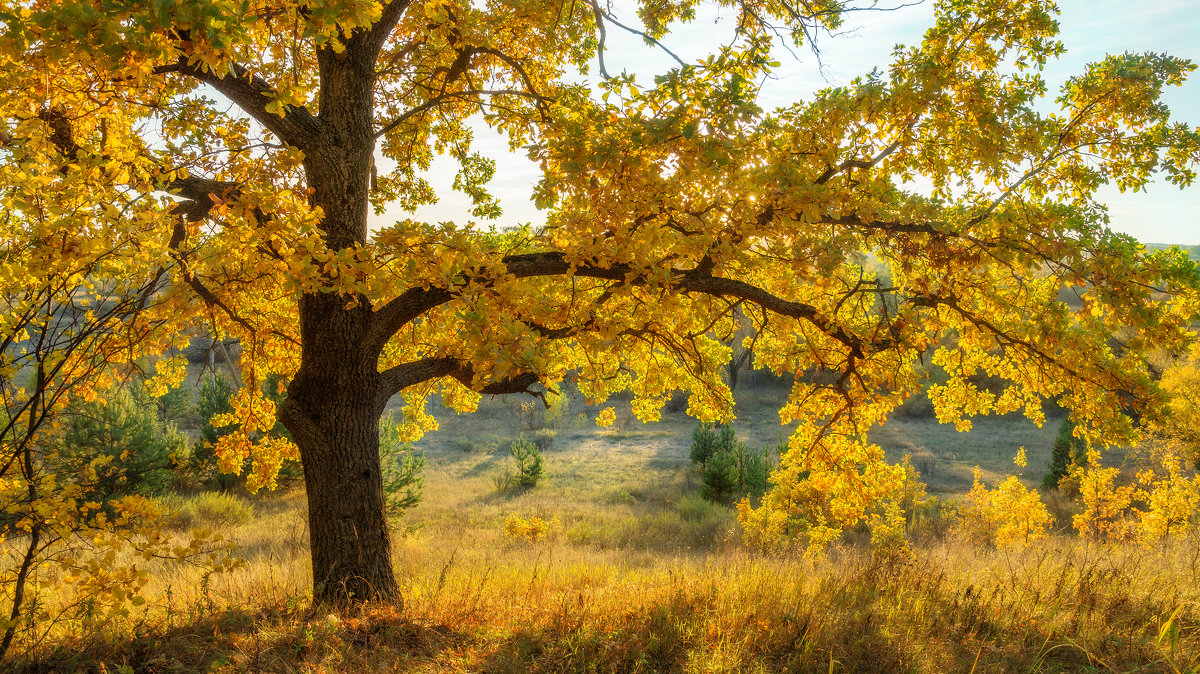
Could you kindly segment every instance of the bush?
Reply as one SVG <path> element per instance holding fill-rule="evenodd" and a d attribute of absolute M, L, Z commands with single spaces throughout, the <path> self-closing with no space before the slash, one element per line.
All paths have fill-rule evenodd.
<path fill-rule="evenodd" d="M 88 499 L 104 502 L 125 494 L 155 495 L 165 490 L 173 480 L 172 468 L 187 455 L 187 437 L 160 419 L 156 403 L 143 394 L 136 395 L 129 390 L 117 389 L 100 400 L 72 404 L 67 410 L 65 427 L 57 440 L 55 455 L 59 469 L 84 473 L 90 465 L 96 469 L 96 479 L 84 481 L 90 483 Z"/>
<path fill-rule="evenodd" d="M 556 431 L 548 429 L 543 429 L 534 433 L 533 438 L 534 445 L 542 452 L 550 451 L 553 447 L 557 435 Z"/>
<path fill-rule="evenodd" d="M 701 492 L 704 497 L 709 500 L 722 503 L 729 503 L 740 490 L 741 482 L 741 472 L 736 453 L 729 451 L 718 451 L 711 456 L 701 469 L 702 487 Z"/>
<path fill-rule="evenodd" d="M 542 428 L 545 423 L 545 414 L 540 403 L 535 400 L 525 400 L 517 403 L 516 410 L 517 417 L 520 421 L 521 427 L 526 430 L 534 430 Z"/>
<path fill-rule="evenodd" d="M 1017 476 L 1010 476 L 993 489 L 989 489 L 983 484 L 981 469 L 975 467 L 973 488 L 963 497 L 959 507 L 960 518 L 957 529 L 970 543 L 1001 547 L 1010 545 L 1025 544 L 1043 537 L 1052 520 L 1051 516 L 1037 492 L 1024 487 Z M 1023 448 L 1018 452 L 1015 462 L 1020 468 L 1025 466 L 1025 452 Z"/>
<path fill-rule="evenodd" d="M 529 488 L 535 487 L 542 477 L 544 472 L 544 460 L 542 454 L 534 444 L 522 437 L 512 443 L 510 447 L 510 453 L 516 462 L 517 473 L 515 477 L 517 486 Z"/>
<path fill-rule="evenodd" d="M 725 503 L 732 501 L 736 495 L 743 494 L 758 497 L 767 490 L 768 478 L 774 463 L 770 453 L 779 451 L 779 446 L 772 449 L 749 450 L 738 438 L 732 427 L 701 423 L 695 428 L 690 453 L 691 460 L 700 466 L 702 485 L 701 495 L 710 500 Z"/>
<path fill-rule="evenodd" d="M 689 454 L 693 463 L 703 466 L 716 453 L 722 451 L 732 451 L 740 444 L 737 440 L 735 432 L 731 426 L 705 423 L 699 423 L 693 432 L 693 440 Z"/>
<path fill-rule="evenodd" d="M 411 443 L 403 442 L 400 437 L 399 425 L 390 415 L 380 420 L 379 448 L 381 469 L 387 516 L 392 517 L 399 516 L 406 510 L 419 504 L 423 497 L 424 476 L 423 471 L 427 463 L 426 455 L 415 451 Z"/>
<path fill-rule="evenodd" d="M 492 480 L 497 493 L 503 495 L 516 488 L 517 482 L 517 476 L 515 472 L 509 469 L 507 469 L 492 475 Z"/>
<path fill-rule="evenodd" d="M 927 478 L 938 470 L 939 457 L 923 446 L 914 446 L 909 454 L 911 463 L 920 475 Z"/>
<path fill-rule="evenodd" d="M 1051 460 L 1048 473 L 1044 476 L 1043 485 L 1046 489 L 1054 489 L 1059 487 L 1062 482 L 1070 473 L 1072 466 L 1084 466 L 1087 462 L 1087 444 L 1081 439 L 1075 437 L 1073 433 L 1075 426 L 1068 417 L 1061 425 L 1052 448 Z"/>
<path fill-rule="evenodd" d="M 556 516 L 549 520 L 545 520 L 537 516 L 532 516 L 527 519 L 512 513 L 507 517 L 504 524 L 505 532 L 510 538 L 520 541 L 532 543 L 555 539 L 563 531 L 560 519 Z"/>

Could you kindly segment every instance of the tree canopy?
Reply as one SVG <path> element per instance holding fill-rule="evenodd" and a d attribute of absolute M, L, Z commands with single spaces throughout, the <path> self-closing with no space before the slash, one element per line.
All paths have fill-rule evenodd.
<path fill-rule="evenodd" d="M 231 467 L 253 458 L 252 486 L 270 485 L 282 459 L 299 456 L 305 465 L 317 597 L 395 595 L 378 468 L 378 417 L 392 396 L 404 395 L 407 438 L 435 427 L 424 405 L 436 393 L 447 406 L 470 412 L 483 394 L 551 391 L 567 377 L 594 403 L 627 388 L 639 418 L 650 420 L 674 390 L 690 391 L 689 412 L 705 420 L 730 419 L 733 400 L 721 376 L 739 314 L 754 324 L 754 366 L 797 375 L 780 418 L 800 423 L 760 508 L 742 507 L 746 529 L 765 542 L 805 531 L 818 542 L 859 521 L 904 478 L 865 432 L 922 387 L 920 363 L 930 357 L 950 378 L 929 392 L 941 421 L 968 428 L 971 416 L 1019 411 L 1041 422 L 1043 400 L 1058 397 L 1092 442 L 1125 442 L 1136 430 L 1127 412 L 1153 414 L 1162 399 L 1146 354 L 1187 344 L 1200 306 L 1196 268 L 1181 251 L 1149 251 L 1110 230 L 1096 188 L 1138 189 L 1157 175 L 1183 186 L 1193 181 L 1200 139 L 1158 100 L 1195 67 L 1184 60 L 1157 53 L 1109 55 L 1049 93 L 1041 69 L 1061 52 L 1052 3 L 1042 0 L 943 0 L 921 44 L 897 47 L 890 65 L 786 107 L 764 111 L 755 100 L 778 40 L 800 45 L 870 4 L 841 0 L 716 2 L 738 17 L 731 42 L 646 82 L 605 68 L 605 35 L 636 21 L 650 43 L 696 15 L 698 1 L 646 2 L 627 8 L 554 0 L 310 0 L 202 0 L 184 3 L 130 0 L 0 1 L 1 171 L 5 292 L 78 268 L 80 282 L 110 289 L 118 278 L 146 290 L 130 319 L 149 335 L 117 361 L 182 347 L 197 326 L 241 340 L 243 385 L 229 417 L 241 425 L 215 448 Z M 545 228 L 487 231 L 468 223 L 401 221 L 369 230 L 368 211 L 428 204 L 439 197 L 422 174 L 439 153 L 458 160 L 455 187 L 471 196 L 475 218 L 500 215 L 488 185 L 495 163 L 472 147 L 480 122 L 500 131 L 543 171 L 532 197 L 548 213 Z M 261 381 L 281 374 L 288 394 L 279 409 L 262 394 Z M 184 374 L 181 356 L 157 361 L 164 387 Z M 1009 383 L 999 394 L 977 386 L 981 373 Z M 295 441 L 263 436 L 279 416 Z M 865 269 L 860 254 L 871 255 L 887 273 Z"/>

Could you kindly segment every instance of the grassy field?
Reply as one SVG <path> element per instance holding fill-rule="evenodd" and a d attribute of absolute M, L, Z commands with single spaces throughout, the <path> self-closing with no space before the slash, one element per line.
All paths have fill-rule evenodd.
<path fill-rule="evenodd" d="M 611 429 L 598 429 L 574 410 L 552 431 L 524 429 L 518 401 L 496 398 L 472 416 L 439 415 L 442 426 L 419 443 L 429 456 L 425 501 L 396 522 L 395 561 L 404 587 L 405 607 L 368 606 L 341 613 L 312 608 L 306 594 L 309 574 L 303 493 L 294 489 L 250 499 L 250 511 L 216 524 L 242 545 L 243 568 L 206 579 L 193 569 L 155 568 L 147 592 L 150 610 L 95 634 L 58 636 L 10 666 L 19 671 L 406 671 L 569 672 L 680 671 L 961 672 L 1191 671 L 1200 661 L 1200 538 L 1181 538 L 1164 547 L 1097 547 L 1060 533 L 1027 550 L 1005 551 L 971 548 L 932 524 L 915 531 L 912 556 L 876 558 L 854 535 L 819 559 L 796 554 L 764 555 L 742 547 L 733 509 L 703 501 L 687 453 L 694 422 L 679 414 L 651 426 L 628 420 Z M 970 469 L 978 463 L 989 477 L 1011 474 L 1016 448 L 1026 446 L 1029 457 L 1028 485 L 1039 484 L 1058 422 L 1040 428 L 1015 419 L 984 419 L 967 435 L 929 419 L 904 418 L 879 429 L 876 439 L 896 457 L 908 452 L 927 473 L 931 492 L 947 498 L 970 487 Z M 508 443 L 523 432 L 546 443 L 547 478 L 532 490 L 500 493 L 493 478 L 509 464 Z M 771 409 L 781 392 L 768 388 L 747 393 L 739 403 L 738 433 L 752 446 L 771 445 L 787 435 Z M 562 528 L 552 539 L 530 544 L 505 536 L 504 519 L 510 515 L 557 517 Z"/>

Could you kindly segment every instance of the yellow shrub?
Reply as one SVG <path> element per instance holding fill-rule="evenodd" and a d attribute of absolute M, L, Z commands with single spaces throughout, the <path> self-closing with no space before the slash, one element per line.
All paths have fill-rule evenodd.
<path fill-rule="evenodd" d="M 882 499 L 878 507 L 868 515 L 867 521 L 871 534 L 872 546 L 879 550 L 891 553 L 908 552 L 908 532 L 910 515 L 936 502 L 927 495 L 926 486 L 920 479 L 920 474 L 911 464 L 911 455 L 905 454 L 899 467 L 903 472 L 903 477 L 896 488 Z"/>
<path fill-rule="evenodd" d="M 1115 541 L 1127 539 L 1132 531 L 1126 512 L 1137 494 L 1134 485 L 1117 486 L 1114 481 L 1119 472 L 1117 468 L 1105 468 L 1101 466 L 1099 452 L 1092 448 L 1088 453 L 1087 467 L 1076 467 L 1072 474 L 1079 482 L 1079 500 L 1084 509 L 1073 517 L 1073 524 L 1078 533 L 1086 539 Z"/>
<path fill-rule="evenodd" d="M 989 490 L 982 481 L 982 472 L 977 466 L 974 470 L 974 486 L 961 503 L 958 531 L 973 542 L 1003 546 L 1028 543 L 1044 536 L 1052 518 L 1037 492 L 1026 488 L 1016 476 L 1010 476 L 995 488 Z M 1018 453 L 1015 461 L 1019 467 L 1025 467 L 1025 452 L 1023 448 Z"/>
<path fill-rule="evenodd" d="M 1177 452 L 1163 448 L 1160 453 L 1161 471 L 1147 470 L 1138 473 L 1138 480 L 1144 486 L 1136 495 L 1147 507 L 1133 510 L 1138 522 L 1138 535 L 1145 544 L 1153 543 L 1173 534 L 1185 533 L 1190 527 L 1190 521 L 1200 499 L 1200 479 L 1195 476 L 1189 478 L 1184 475 L 1184 461 Z"/>
<path fill-rule="evenodd" d="M 513 539 L 532 543 L 555 538 L 561 533 L 562 527 L 559 519 L 556 515 L 548 521 L 536 516 L 532 516 L 526 519 L 514 514 L 508 516 L 505 521 L 505 529 L 506 535 Z"/>
<path fill-rule="evenodd" d="M 873 530 L 873 542 L 884 547 L 902 543 L 905 508 L 922 499 L 922 489 L 911 466 L 888 464 L 882 448 L 861 434 L 834 433 L 815 427 L 797 429 L 770 480 L 771 486 L 756 509 L 747 498 L 736 506 L 743 531 L 743 541 L 752 546 L 767 549 L 778 549 L 803 540 L 810 552 L 819 553 L 851 527 L 865 523 Z M 884 414 L 878 408 L 874 414 Z"/>

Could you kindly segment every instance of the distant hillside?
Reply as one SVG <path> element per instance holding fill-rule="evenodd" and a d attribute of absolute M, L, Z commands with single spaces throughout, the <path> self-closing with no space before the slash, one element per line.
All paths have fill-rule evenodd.
<path fill-rule="evenodd" d="M 1166 249 L 1176 245 L 1187 252 L 1191 259 L 1200 262 L 1200 245 L 1184 245 L 1172 244 L 1150 243 L 1144 244 L 1146 248 L 1155 250 Z"/>

